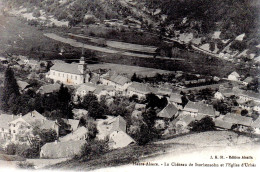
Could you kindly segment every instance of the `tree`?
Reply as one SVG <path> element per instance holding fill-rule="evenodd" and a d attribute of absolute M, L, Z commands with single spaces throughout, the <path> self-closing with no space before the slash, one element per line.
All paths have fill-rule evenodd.
<path fill-rule="evenodd" d="M 13 103 L 13 101 L 11 102 L 9 102 L 10 96 L 17 97 L 20 95 L 19 91 L 19 87 L 15 78 L 14 73 L 12 69 L 8 67 L 5 72 L 5 76 L 3 92 L 2 98 L 1 103 L 2 101 L 2 107 L 4 111 L 8 111 L 10 107 L 11 106 L 7 103 Z"/>
<path fill-rule="evenodd" d="M 243 116 L 246 116 L 248 113 L 249 112 L 245 109 L 244 108 L 241 112 L 242 117 Z"/>
<path fill-rule="evenodd" d="M 88 130 L 88 138 L 87 138 L 89 142 L 89 140 L 93 140 L 97 137 L 96 136 L 98 133 L 97 127 L 95 122 L 94 121 L 94 120 L 89 119 L 86 123 L 86 127 Z"/>
<path fill-rule="evenodd" d="M 196 132 L 207 131 L 214 130 L 215 128 L 215 124 L 212 119 L 213 118 L 211 118 L 207 116 L 203 118 L 199 121 L 192 122 L 190 125 L 192 131 L 198 131 Z"/>
<path fill-rule="evenodd" d="M 100 103 L 97 101 L 94 101 L 90 102 L 90 103 L 88 107 L 88 112 L 89 116 L 95 119 L 102 118 L 104 118 L 105 111 L 104 107 L 100 106 Z"/>
<path fill-rule="evenodd" d="M 90 103 L 94 101 L 96 102 L 99 100 L 97 98 L 94 94 L 90 93 L 86 95 L 83 99 L 83 100 L 82 104 L 83 108 L 88 109 L 90 104 L 92 104 Z"/>
<path fill-rule="evenodd" d="M 157 96 L 153 93 L 148 93 L 150 94 L 146 94 L 146 98 L 147 108 L 151 107 L 152 108 L 158 107 L 158 104 L 160 101 L 159 97 Z"/>

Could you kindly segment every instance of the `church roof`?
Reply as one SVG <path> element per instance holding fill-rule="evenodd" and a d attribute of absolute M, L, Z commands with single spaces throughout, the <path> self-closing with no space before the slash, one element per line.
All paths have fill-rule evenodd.
<path fill-rule="evenodd" d="M 51 68 L 51 70 L 62 72 L 67 73 L 81 75 L 80 71 L 78 69 L 78 64 L 71 63 L 73 64 L 65 63 L 62 63 L 58 64 L 54 64 Z"/>

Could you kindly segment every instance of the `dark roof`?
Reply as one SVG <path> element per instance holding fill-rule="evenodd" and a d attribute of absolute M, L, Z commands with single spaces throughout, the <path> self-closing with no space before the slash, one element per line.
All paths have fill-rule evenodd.
<path fill-rule="evenodd" d="M 66 73 L 81 75 L 81 74 L 78 68 L 78 64 L 71 63 L 73 64 L 65 63 L 61 63 L 57 64 L 54 64 L 51 68 L 51 70 L 53 70 Z"/>
<path fill-rule="evenodd" d="M 178 110 L 175 105 L 174 105 L 170 103 L 164 108 L 164 109 L 157 114 L 158 117 L 171 119 L 173 116 L 177 114 Z"/>

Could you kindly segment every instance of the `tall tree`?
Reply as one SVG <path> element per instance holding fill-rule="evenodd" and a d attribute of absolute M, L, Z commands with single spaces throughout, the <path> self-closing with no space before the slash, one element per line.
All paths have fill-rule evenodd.
<path fill-rule="evenodd" d="M 8 111 L 10 107 L 10 104 L 13 104 L 14 102 L 9 101 L 10 97 L 18 97 L 20 95 L 19 91 L 19 87 L 18 85 L 12 69 L 8 67 L 5 72 L 5 76 L 3 92 L 2 98 L 1 103 L 2 101 L 2 108 L 4 111 Z M 16 99 L 11 99 L 14 100 Z"/>

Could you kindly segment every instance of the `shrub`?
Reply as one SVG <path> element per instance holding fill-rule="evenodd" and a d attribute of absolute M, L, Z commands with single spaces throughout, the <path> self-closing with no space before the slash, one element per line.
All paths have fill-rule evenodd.
<path fill-rule="evenodd" d="M 25 169 L 35 169 L 35 167 L 33 166 L 36 166 L 32 163 L 26 162 L 19 162 L 17 165 L 18 168 Z"/>
<path fill-rule="evenodd" d="M 76 159 L 82 159 L 80 160 L 85 161 L 96 158 L 108 152 L 109 151 L 108 142 L 107 140 L 93 140 L 88 142 L 82 146 L 80 155 L 73 157 Z"/>
<path fill-rule="evenodd" d="M 12 143 L 10 145 L 9 143 L 5 149 L 5 153 L 9 155 L 15 155 L 16 153 L 17 145 L 16 145 Z"/>
<path fill-rule="evenodd" d="M 203 131 L 207 131 L 214 130 L 215 126 L 215 124 L 212 119 L 213 118 L 211 118 L 208 116 L 205 117 L 199 121 L 192 122 L 190 125 L 192 131 L 202 132 Z"/>

